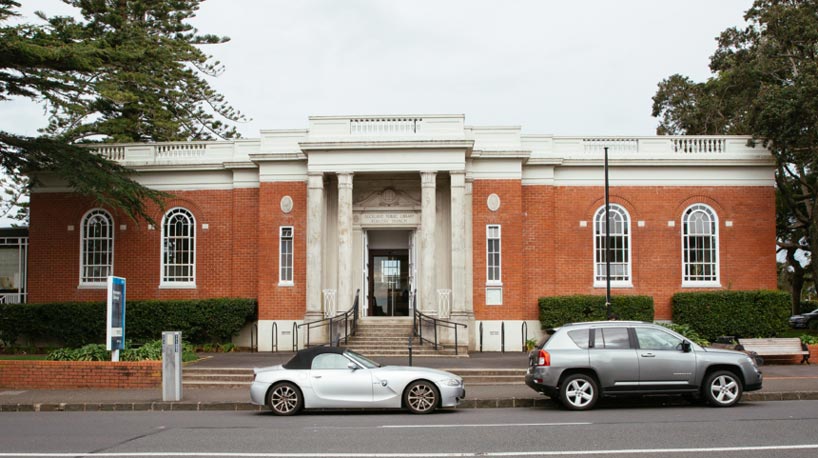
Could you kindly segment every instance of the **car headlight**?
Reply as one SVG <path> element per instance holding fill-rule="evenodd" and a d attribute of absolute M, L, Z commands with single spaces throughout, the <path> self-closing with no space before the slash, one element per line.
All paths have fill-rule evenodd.
<path fill-rule="evenodd" d="M 757 368 L 756 359 L 748 355 L 746 358 L 754 368 Z"/>
<path fill-rule="evenodd" d="M 447 379 L 443 381 L 443 385 L 455 387 L 461 386 L 463 380 L 459 379 Z"/>

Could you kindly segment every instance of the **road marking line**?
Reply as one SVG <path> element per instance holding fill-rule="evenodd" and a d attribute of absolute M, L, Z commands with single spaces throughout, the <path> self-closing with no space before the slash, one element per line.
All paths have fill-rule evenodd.
<path fill-rule="evenodd" d="M 0 453 L 0 457 L 53 458 L 72 457 L 110 457 L 114 458 L 127 457 L 219 457 L 242 458 L 327 458 L 331 457 L 348 458 L 416 458 L 427 457 L 440 458 L 463 457 L 498 457 L 521 456 L 553 456 L 647 454 L 700 453 L 725 452 L 782 451 L 818 449 L 818 444 L 804 444 L 798 445 L 724 447 L 649 449 L 551 451 L 503 452 L 453 452 L 407 453 L 264 453 L 170 452 L 86 453 Z"/>
<path fill-rule="evenodd" d="M 572 423 L 527 423 L 505 424 L 442 424 L 420 425 L 386 425 L 378 426 L 378 428 L 385 429 L 420 428 L 470 428 L 493 427 L 514 427 L 537 426 L 569 426 L 592 425 L 590 422 L 574 422 Z"/>

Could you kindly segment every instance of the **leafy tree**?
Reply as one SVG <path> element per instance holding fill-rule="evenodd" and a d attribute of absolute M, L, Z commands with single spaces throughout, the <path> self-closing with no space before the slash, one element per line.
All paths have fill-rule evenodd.
<path fill-rule="evenodd" d="M 778 196 L 778 242 L 795 274 L 805 278 L 794 255 L 800 250 L 818 254 L 818 166 L 818 0 L 756 0 L 745 16 L 747 27 L 726 29 L 717 39 L 718 45 L 709 65 L 714 75 L 704 82 L 697 83 L 681 75 L 674 75 L 662 81 L 653 100 L 653 115 L 661 120 L 656 132 L 663 134 L 749 134 L 771 151 L 777 163 L 776 177 Z M 797 312 L 800 299 L 800 288 L 796 283 L 793 293 L 793 310 Z M 811 278 L 818 279 L 818 263 L 810 262 Z"/>
<path fill-rule="evenodd" d="M 160 205 L 167 194 L 148 189 L 131 178 L 131 171 L 94 153 L 87 146 L 102 142 L 143 142 L 236 137 L 238 133 L 221 120 L 240 121 L 245 119 L 224 101 L 223 97 L 211 88 L 201 75 L 217 76 L 223 69 L 218 62 L 213 63 L 197 46 L 225 42 L 227 38 L 199 34 L 186 21 L 195 15 L 202 0 L 63 0 L 66 4 L 76 7 L 82 18 L 37 16 L 47 22 L 43 25 L 8 25 L 20 4 L 13 0 L 0 0 L 0 101 L 21 97 L 44 103 L 50 112 L 49 123 L 38 138 L 0 131 L 0 164 L 7 174 L 25 173 L 35 178 L 42 172 L 55 173 L 76 191 L 94 198 L 99 204 L 120 209 L 133 218 L 142 217 L 150 220 L 147 210 L 150 201 Z"/>

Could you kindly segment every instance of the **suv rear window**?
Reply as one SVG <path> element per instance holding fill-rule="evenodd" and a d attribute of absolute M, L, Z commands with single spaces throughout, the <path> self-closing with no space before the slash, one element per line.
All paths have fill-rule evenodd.
<path fill-rule="evenodd" d="M 629 338 L 627 328 L 596 328 L 595 331 L 594 347 L 598 349 L 626 349 L 630 348 Z"/>
<path fill-rule="evenodd" d="M 575 344 L 579 347 L 583 349 L 589 349 L 589 329 L 580 329 L 568 332 L 568 335 Z"/>

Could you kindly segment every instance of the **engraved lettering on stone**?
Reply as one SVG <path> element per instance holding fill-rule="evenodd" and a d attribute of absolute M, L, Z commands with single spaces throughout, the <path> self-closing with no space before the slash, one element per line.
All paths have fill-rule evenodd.
<path fill-rule="evenodd" d="M 362 216 L 362 223 L 368 225 L 416 225 L 418 222 L 418 218 L 416 213 L 393 213 L 364 213 Z"/>

